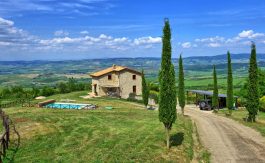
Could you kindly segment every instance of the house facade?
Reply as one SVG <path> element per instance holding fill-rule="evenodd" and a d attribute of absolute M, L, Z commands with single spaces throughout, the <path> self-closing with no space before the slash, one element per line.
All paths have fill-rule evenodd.
<path fill-rule="evenodd" d="M 103 70 L 90 74 L 92 78 L 92 93 L 93 93 L 98 96 L 109 96 L 118 97 L 126 99 L 131 96 L 136 98 L 142 94 L 142 74 L 139 72 L 135 70 L 126 67 L 114 65 L 113 66 Z"/>

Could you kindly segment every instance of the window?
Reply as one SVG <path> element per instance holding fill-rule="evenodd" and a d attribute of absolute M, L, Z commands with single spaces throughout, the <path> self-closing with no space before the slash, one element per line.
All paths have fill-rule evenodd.
<path fill-rule="evenodd" d="M 132 79 L 135 80 L 136 80 L 136 75 L 132 75 Z"/>
<path fill-rule="evenodd" d="M 112 80 L 112 75 L 108 75 L 108 80 Z"/>
<path fill-rule="evenodd" d="M 134 84 L 133 89 L 133 93 L 136 93 L 136 86 Z"/>

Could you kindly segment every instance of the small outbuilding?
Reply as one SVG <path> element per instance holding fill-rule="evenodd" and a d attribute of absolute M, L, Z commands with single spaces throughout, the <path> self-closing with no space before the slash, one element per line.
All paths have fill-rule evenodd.
<path fill-rule="evenodd" d="M 211 100 L 213 95 L 213 92 L 209 91 L 199 90 L 188 90 L 187 93 L 187 100 L 191 99 L 191 94 L 195 94 L 195 101 L 193 97 L 192 99 L 194 103 L 195 102 L 196 105 L 198 105 L 200 100 Z M 218 94 L 219 108 L 224 108 L 226 107 L 226 103 L 227 95 L 225 94 Z M 234 96 L 235 102 L 235 106 L 237 109 L 238 105 L 238 96 Z"/>

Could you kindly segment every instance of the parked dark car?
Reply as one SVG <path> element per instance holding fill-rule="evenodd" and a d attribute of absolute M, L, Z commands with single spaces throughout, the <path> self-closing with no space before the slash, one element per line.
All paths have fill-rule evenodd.
<path fill-rule="evenodd" d="M 200 110 L 212 110 L 212 104 L 211 106 L 212 101 L 210 99 L 206 99 L 204 100 L 200 100 L 199 103 Z"/>

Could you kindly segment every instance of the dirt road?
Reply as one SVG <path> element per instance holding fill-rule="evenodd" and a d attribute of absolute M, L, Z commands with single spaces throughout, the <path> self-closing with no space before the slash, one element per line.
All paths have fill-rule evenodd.
<path fill-rule="evenodd" d="M 185 110 L 185 114 L 190 116 L 196 123 L 201 142 L 207 148 L 211 154 L 211 158 L 213 163 L 232 163 L 236 162 L 241 163 L 265 163 L 265 138 L 261 136 L 258 132 L 235 121 L 224 117 L 218 116 L 210 112 L 206 111 L 201 111 L 194 106 L 187 106 Z"/>

